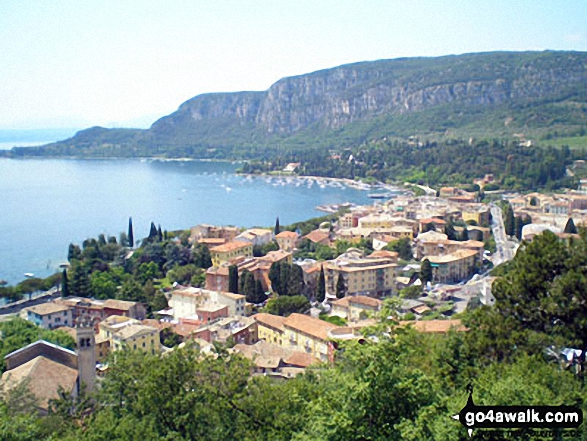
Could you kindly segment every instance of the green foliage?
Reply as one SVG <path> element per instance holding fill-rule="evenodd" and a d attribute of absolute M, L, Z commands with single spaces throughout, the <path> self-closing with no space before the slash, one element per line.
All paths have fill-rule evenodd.
<path fill-rule="evenodd" d="M 432 267 L 430 261 L 427 259 L 423 259 L 421 263 L 420 278 L 420 279 L 424 285 L 425 284 L 432 281 L 433 277 Z"/>
<path fill-rule="evenodd" d="M 422 285 L 419 286 L 413 285 L 405 288 L 401 290 L 399 294 L 401 298 L 412 299 L 416 299 L 422 296 L 423 292 L 422 289 Z M 426 261 L 428 261 L 427 258 Z M 406 320 L 408 320 L 407 317 Z"/>
<path fill-rule="evenodd" d="M 9 321 L 0 322 L 0 330 L 2 337 L 0 340 L 0 371 L 3 372 L 5 368 L 4 361 L 4 356 L 31 343 L 41 339 L 51 342 L 70 349 L 75 349 L 75 341 L 70 335 L 61 331 L 51 331 L 40 328 L 29 322 L 19 318 L 15 318 Z"/>
<path fill-rule="evenodd" d="M 192 253 L 192 257 L 195 265 L 203 269 L 207 269 L 212 266 L 212 262 L 210 252 L 208 247 L 202 244 L 196 244 L 193 249 Z"/>
<path fill-rule="evenodd" d="M 409 238 L 403 238 L 396 241 L 390 243 L 383 249 L 390 251 L 394 251 L 398 252 L 400 259 L 407 261 L 413 260 L 413 254 L 412 249 L 411 242 Z"/>
<path fill-rule="evenodd" d="M 238 293 L 239 287 L 239 280 L 238 269 L 236 265 L 230 265 L 229 268 L 229 283 L 228 288 L 229 292 L 234 293 Z"/>
<path fill-rule="evenodd" d="M 271 298 L 265 307 L 266 313 L 283 316 L 288 316 L 293 313 L 304 313 L 310 309 L 310 303 L 306 297 L 302 295 L 296 295 L 294 296 L 279 296 Z"/>
<path fill-rule="evenodd" d="M 337 316 L 332 316 L 325 314 L 320 314 L 319 317 L 320 319 L 328 322 L 333 324 L 337 326 L 346 326 L 346 320 L 341 317 Z"/>
<path fill-rule="evenodd" d="M 347 292 L 347 288 L 345 280 L 341 271 L 338 275 L 336 286 L 336 299 L 340 299 L 344 298 Z"/>
<path fill-rule="evenodd" d="M 321 265 L 320 273 L 317 286 L 316 295 L 316 301 L 321 303 L 324 302 L 325 298 L 326 291 L 325 284 L 325 278 L 324 269 Z"/>
<path fill-rule="evenodd" d="M 269 243 L 262 245 L 255 245 L 253 248 L 253 256 L 256 257 L 260 257 L 264 256 L 271 251 L 275 251 L 279 250 L 279 246 L 276 241 L 270 241 Z"/>
<path fill-rule="evenodd" d="M 569 218 L 566 224 L 564 229 L 564 233 L 571 234 L 577 234 L 578 232 L 577 228 L 576 227 L 572 218 Z"/>

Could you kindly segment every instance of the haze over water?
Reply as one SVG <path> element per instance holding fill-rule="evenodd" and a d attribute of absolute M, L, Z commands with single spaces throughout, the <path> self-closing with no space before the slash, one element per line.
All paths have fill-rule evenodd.
<path fill-rule="evenodd" d="M 190 161 L 150 161 L 134 159 L 102 160 L 68 159 L 0 159 L 0 277 L 15 285 L 28 271 L 42 278 L 58 270 L 58 265 L 66 261 L 69 242 L 81 244 L 84 239 L 97 236 L 101 233 L 118 237 L 120 232 L 126 231 L 129 215 L 133 218 L 135 239 L 146 237 L 151 220 L 166 230 L 186 229 L 200 223 L 246 226 L 273 226 L 277 215 L 282 225 L 324 214 L 314 209 L 317 205 L 348 202 L 370 204 L 367 192 L 345 187 L 321 186 L 294 179 L 241 176 L 234 173 L 237 165 L 227 163 Z"/>

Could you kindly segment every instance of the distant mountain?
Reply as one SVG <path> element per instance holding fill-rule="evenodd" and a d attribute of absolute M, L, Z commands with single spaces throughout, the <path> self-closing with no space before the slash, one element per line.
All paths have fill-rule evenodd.
<path fill-rule="evenodd" d="M 96 127 L 79 132 L 70 139 L 25 151 L 15 150 L 13 154 L 120 156 L 164 155 L 171 156 L 205 156 L 236 148 L 338 146 L 352 145 L 383 137 L 405 138 L 414 135 L 426 137 L 509 137 L 521 133 L 531 137 L 576 135 L 587 126 L 587 52 L 493 52 L 429 58 L 406 58 L 356 63 L 279 80 L 264 92 L 215 93 L 199 95 L 183 103 L 177 111 L 156 121 L 149 129 L 107 129 Z"/>

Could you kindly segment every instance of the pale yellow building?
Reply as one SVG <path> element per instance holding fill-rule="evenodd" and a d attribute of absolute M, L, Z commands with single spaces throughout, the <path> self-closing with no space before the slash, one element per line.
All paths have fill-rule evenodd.
<path fill-rule="evenodd" d="M 429 256 L 425 257 L 430 261 L 433 272 L 433 281 L 441 283 L 459 282 L 471 276 L 478 260 L 478 251 L 474 249 L 461 249 L 452 253 L 440 256 Z"/>
<path fill-rule="evenodd" d="M 275 238 L 281 250 L 287 251 L 289 252 L 293 251 L 297 244 L 298 238 L 298 234 L 294 232 L 290 231 L 283 231 L 276 235 Z"/>
<path fill-rule="evenodd" d="M 230 262 L 230 261 L 239 257 L 253 257 L 253 244 L 248 242 L 238 241 L 233 241 L 222 245 L 211 248 L 210 251 L 212 262 L 215 267 L 219 266 L 223 263 Z"/>
<path fill-rule="evenodd" d="M 285 329 L 284 326 L 285 317 L 283 317 L 265 313 L 258 313 L 251 317 L 257 322 L 257 329 L 258 339 L 271 343 L 283 346 L 283 338 Z"/>
<path fill-rule="evenodd" d="M 324 362 L 332 360 L 333 354 L 333 348 L 328 335 L 329 331 L 340 327 L 317 318 L 295 313 L 293 313 L 283 321 L 284 331 L 284 337 L 283 346 L 295 350 L 307 353 Z"/>
<path fill-rule="evenodd" d="M 346 295 L 359 295 L 382 296 L 391 295 L 393 292 L 397 266 L 392 258 L 384 257 L 375 258 L 365 257 L 360 253 L 351 249 L 334 260 L 326 262 L 324 266 L 326 283 L 326 292 L 331 296 L 336 295 L 336 287 L 339 275 L 342 275 L 345 282 L 346 290 Z"/>
<path fill-rule="evenodd" d="M 161 352 L 160 337 L 160 333 L 159 329 L 140 324 L 132 324 L 113 334 L 111 347 L 113 351 L 120 350 L 126 348 L 133 350 L 143 350 L 155 354 Z"/>

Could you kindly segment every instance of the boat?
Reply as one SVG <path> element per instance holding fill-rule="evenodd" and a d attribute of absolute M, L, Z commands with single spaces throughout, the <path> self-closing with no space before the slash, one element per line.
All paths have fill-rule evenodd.
<path fill-rule="evenodd" d="M 25 272 L 24 277 L 31 278 L 35 277 L 34 276 L 34 274 L 32 273 L 26 273 Z"/>
<path fill-rule="evenodd" d="M 367 195 L 370 198 L 374 199 L 378 199 L 391 198 L 395 196 L 395 194 L 391 193 L 371 193 Z"/>

